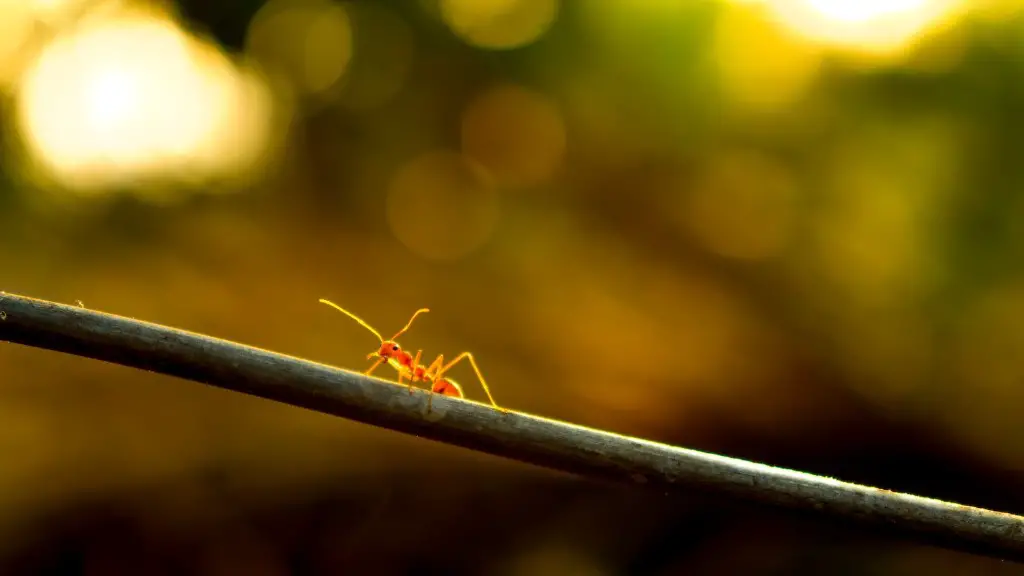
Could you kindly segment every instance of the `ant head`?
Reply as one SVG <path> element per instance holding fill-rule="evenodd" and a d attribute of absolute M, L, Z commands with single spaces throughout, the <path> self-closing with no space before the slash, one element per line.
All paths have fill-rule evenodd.
<path fill-rule="evenodd" d="M 383 341 L 377 351 L 372 353 L 368 357 L 368 359 L 375 358 L 380 358 L 386 360 L 398 354 L 402 351 L 397 342 L 389 340 L 387 341 Z"/>

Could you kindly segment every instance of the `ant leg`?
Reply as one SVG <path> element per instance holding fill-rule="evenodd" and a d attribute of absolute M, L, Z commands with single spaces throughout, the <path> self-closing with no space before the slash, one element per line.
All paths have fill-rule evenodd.
<path fill-rule="evenodd" d="M 474 358 L 470 352 L 463 352 L 450 362 L 442 367 L 435 375 L 436 380 L 440 378 L 452 368 L 457 363 L 464 359 L 468 359 L 484 390 L 494 408 L 504 412 L 508 412 L 508 410 L 498 406 L 490 392 L 485 380 Z"/>
<path fill-rule="evenodd" d="M 374 370 L 382 363 L 384 362 L 384 358 L 379 358 L 363 373 L 366 375 L 371 375 Z"/>
<path fill-rule="evenodd" d="M 408 391 L 410 395 L 414 392 L 414 384 L 417 380 L 416 372 L 416 368 L 419 364 L 422 354 L 422 349 L 417 351 L 412 363 L 412 367 L 410 373 L 410 380 L 408 388 Z"/>
<path fill-rule="evenodd" d="M 432 408 L 432 400 L 435 393 L 433 389 L 434 387 L 434 382 L 437 377 L 435 373 L 443 367 L 443 361 L 444 357 L 442 353 L 424 370 L 424 378 L 430 386 L 430 395 L 428 398 L 428 403 L 427 412 L 429 413 Z"/>
<path fill-rule="evenodd" d="M 424 373 L 426 379 L 430 381 L 434 380 L 437 376 L 437 372 L 443 367 L 444 363 L 444 357 L 441 353 L 426 369 Z"/>

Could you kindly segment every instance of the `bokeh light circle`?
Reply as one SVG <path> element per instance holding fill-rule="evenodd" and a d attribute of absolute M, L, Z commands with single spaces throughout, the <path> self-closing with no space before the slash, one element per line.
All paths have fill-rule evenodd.
<path fill-rule="evenodd" d="M 723 90 L 732 103 L 744 109 L 767 112 L 786 109 L 796 103 L 817 78 L 824 51 L 818 46 L 788 33 L 760 11 L 746 6 L 729 6 L 717 21 L 714 30 L 714 57 L 716 70 Z"/>
<path fill-rule="evenodd" d="M 554 23 L 559 13 L 559 0 L 440 0 L 440 15 L 448 27 L 465 42 L 479 48 L 492 49 L 512 49 L 522 47 L 532 43 L 542 36 Z"/>
<path fill-rule="evenodd" d="M 320 94 L 336 86 L 346 72 L 352 58 L 353 44 L 353 32 L 351 19 L 343 5 L 329 0 L 269 0 L 252 19 L 246 38 L 246 50 L 269 72 L 283 77 L 301 94 L 313 95 Z"/>
<path fill-rule="evenodd" d="M 725 257 L 754 260 L 766 259 L 776 255 L 785 248 L 795 221 L 795 185 L 787 169 L 765 156 L 753 151 L 731 151 L 716 158 L 706 170 L 701 180 L 688 197 L 686 204 L 686 224 L 692 234 L 708 249 Z"/>
<path fill-rule="evenodd" d="M 502 85 L 486 91 L 475 99 L 463 114 L 461 130 L 462 148 L 465 153 L 481 163 L 493 174 L 500 184 L 512 186 L 532 186 L 546 181 L 560 165 L 566 148 L 566 129 L 558 108 L 541 94 L 515 85 Z"/>
<path fill-rule="evenodd" d="M 853 53 L 888 57 L 902 52 L 925 33 L 935 28 L 955 14 L 963 3 L 957 0 L 761 0 L 776 20 L 787 30 L 806 39 Z"/>
<path fill-rule="evenodd" d="M 48 174 L 74 190 L 95 190 L 141 178 L 196 179 L 240 175 L 250 169 L 263 153 L 268 134 L 271 109 L 268 97 L 254 77 L 231 63 L 216 47 L 188 36 L 171 18 L 159 12 L 131 11 L 92 18 L 48 44 L 22 77 L 17 96 L 19 128 L 29 151 Z"/>
<path fill-rule="evenodd" d="M 481 247 L 492 235 L 498 216 L 498 199 L 493 179 L 483 167 L 468 157 L 453 151 L 437 150 L 418 156 L 399 169 L 390 184 L 387 197 L 387 219 L 396 237 L 412 251 L 426 258 L 437 260 L 452 260 L 464 257 Z"/>

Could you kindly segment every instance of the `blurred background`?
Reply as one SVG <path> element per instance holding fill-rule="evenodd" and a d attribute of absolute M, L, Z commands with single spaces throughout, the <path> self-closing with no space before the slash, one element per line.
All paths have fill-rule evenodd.
<path fill-rule="evenodd" d="M 171 325 L 360 371 L 378 341 L 361 326 L 316 301 L 328 297 L 389 335 L 419 307 L 431 308 L 402 342 L 430 356 L 473 350 L 500 405 L 660 441 L 1005 511 L 1024 513 L 1024 364 L 1024 0 L 265 0 L 146 2 L 127 0 L 0 0 L 0 80 L 3 147 L 0 193 L 0 289 Z M 1019 565 L 934 549 L 698 495 L 672 498 L 606 486 L 241 395 L 102 363 L 0 344 L 0 572 L 90 574 L 918 574 L 1021 574 Z M 467 365 L 454 370 L 470 399 L 486 400 Z"/>

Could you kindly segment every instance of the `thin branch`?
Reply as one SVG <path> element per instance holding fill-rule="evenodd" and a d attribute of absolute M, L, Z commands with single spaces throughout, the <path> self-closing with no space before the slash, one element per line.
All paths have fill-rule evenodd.
<path fill-rule="evenodd" d="M 502 413 L 480 403 L 437 396 L 428 412 L 427 393 L 410 394 L 405 387 L 357 373 L 219 339 L 77 307 L 0 293 L 0 340 L 78 355 L 187 379 L 430 439 L 592 478 L 624 482 L 668 493 L 703 491 L 804 512 L 821 520 L 836 520 L 884 528 L 884 532 L 915 541 L 1018 561 L 1024 560 L 1024 517 L 842 482 L 833 479 L 614 434 L 516 412 Z"/>

